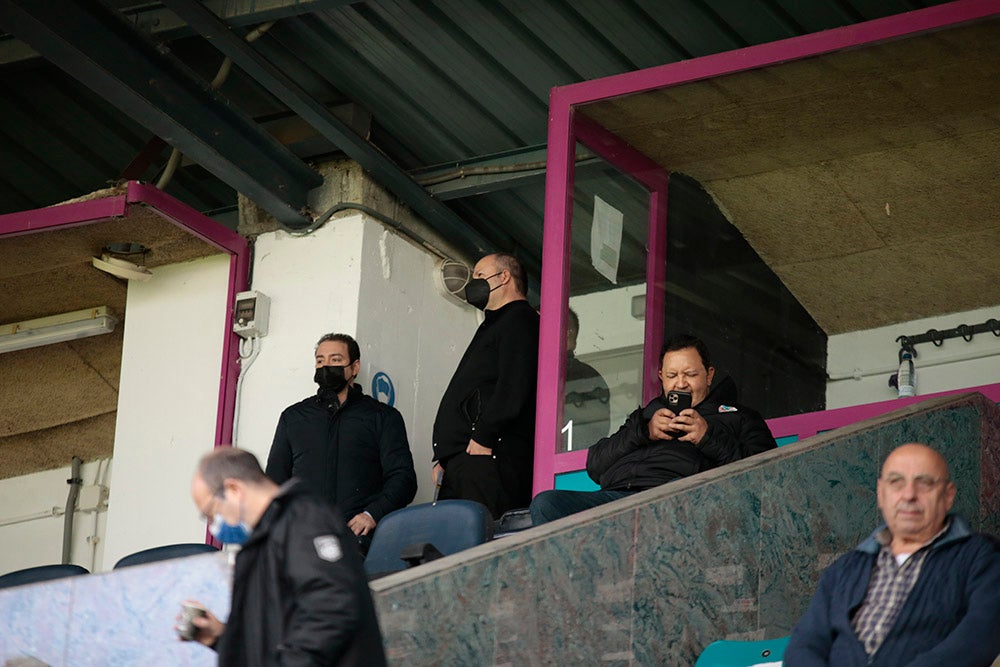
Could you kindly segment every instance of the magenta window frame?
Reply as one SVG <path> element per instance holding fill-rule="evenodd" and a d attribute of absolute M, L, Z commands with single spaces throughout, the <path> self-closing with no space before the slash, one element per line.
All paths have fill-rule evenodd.
<path fill-rule="evenodd" d="M 563 418 L 564 348 L 568 301 L 572 202 L 575 173 L 575 143 L 580 142 L 650 190 L 650 211 L 646 306 L 646 324 L 643 359 L 643 396 L 646 401 L 658 392 L 654 379 L 664 319 L 654 315 L 663 311 L 666 241 L 667 173 L 608 130 L 577 112 L 577 107 L 601 101 L 895 39 L 1000 15 L 1000 3 L 995 0 L 958 0 L 954 2 L 858 24 L 552 89 L 550 93 L 546 187 L 542 256 L 541 313 L 536 415 L 533 494 L 553 488 L 556 474 L 585 469 L 586 450 L 556 453 Z M 820 412 L 771 420 L 772 426 L 788 425 L 783 420 L 800 419 L 808 432 L 811 422 L 821 423 Z M 850 412 L 834 411 L 840 416 L 869 413 L 860 406 Z M 893 409 L 905 403 L 892 400 Z"/>
<path fill-rule="evenodd" d="M 155 187 L 130 180 L 126 186 L 125 193 L 97 199 L 19 212 L 0 216 L 0 239 L 24 234 L 39 233 L 83 225 L 99 223 L 113 218 L 128 217 L 133 207 L 142 206 L 155 212 L 165 220 L 183 229 L 230 256 L 227 302 L 227 311 L 222 318 L 223 351 L 219 387 L 214 445 L 218 447 L 231 445 L 238 373 L 238 339 L 231 326 L 235 295 L 247 288 L 249 272 L 249 246 L 244 238 Z"/>

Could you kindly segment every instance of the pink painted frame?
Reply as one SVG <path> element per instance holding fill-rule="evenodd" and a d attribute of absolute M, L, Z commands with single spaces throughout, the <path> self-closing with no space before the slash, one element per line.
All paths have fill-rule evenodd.
<path fill-rule="evenodd" d="M 907 406 L 941 396 L 979 392 L 995 403 L 1000 403 L 1000 383 L 952 390 L 912 397 L 900 398 L 872 403 L 798 415 L 794 415 L 766 420 L 775 439 L 795 435 L 801 440 L 829 430 L 875 417 Z"/>
<path fill-rule="evenodd" d="M 239 373 L 238 356 L 238 337 L 232 333 L 231 326 L 235 294 L 246 289 L 249 271 L 249 246 L 244 238 L 154 187 L 130 180 L 124 193 L 98 199 L 43 208 L 0 216 L 0 239 L 13 236 L 51 231 L 82 225 L 99 223 L 114 217 L 128 217 L 133 206 L 144 206 L 150 208 L 166 220 L 230 255 L 227 310 L 223 319 L 223 357 L 221 366 L 215 437 L 215 446 L 226 446 L 231 442 L 235 404 L 236 382 Z"/>
<path fill-rule="evenodd" d="M 565 367 L 565 330 L 568 304 L 572 201 L 576 141 L 584 144 L 607 162 L 634 179 L 650 192 L 646 274 L 647 284 L 645 304 L 647 313 L 662 313 L 665 301 L 666 209 L 668 178 L 666 171 L 604 128 L 588 118 L 574 114 L 572 108 L 567 106 L 563 117 L 550 116 L 550 128 L 543 247 L 538 387 L 536 406 L 536 421 L 533 494 L 553 488 L 556 473 L 585 467 L 586 451 L 556 452 L 563 420 Z M 657 356 L 663 336 L 663 317 L 646 317 L 644 330 L 643 399 L 648 401 L 659 392 L 656 372 L 658 368 Z M 554 88 L 549 109 L 556 108 L 559 88 Z M 561 142 L 553 135 L 553 123 L 563 133 Z M 553 167 L 555 155 L 564 156 L 561 166 Z M 561 188 L 562 196 L 550 197 L 553 187 Z"/>
<path fill-rule="evenodd" d="M 648 182 L 651 171 L 642 164 L 644 157 L 610 132 L 577 113 L 577 107 L 617 97 L 626 96 L 895 39 L 1000 15 L 1000 3 L 995 0 L 959 0 L 951 3 L 812 34 L 551 89 L 550 95 L 547 163 L 542 260 L 541 315 L 533 488 L 533 494 L 553 488 L 556 474 L 584 469 L 587 451 L 557 454 L 555 448 L 562 422 L 562 390 L 565 373 L 564 345 L 568 298 L 570 236 L 575 149 L 578 140 L 651 189 L 649 262 L 658 264 L 647 268 L 647 314 L 661 312 L 666 240 L 666 173 L 662 177 L 662 190 Z M 662 318 L 647 318 L 644 357 L 644 397 L 649 397 L 651 375 L 662 334 Z M 660 319 L 660 338 L 655 337 L 650 327 L 650 319 Z M 813 416 L 802 423 L 821 423 L 823 419 Z M 623 162 L 617 157 L 628 155 Z"/>

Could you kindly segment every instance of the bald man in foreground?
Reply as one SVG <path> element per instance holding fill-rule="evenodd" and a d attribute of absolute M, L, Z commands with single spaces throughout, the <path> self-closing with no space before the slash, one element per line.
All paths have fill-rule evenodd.
<path fill-rule="evenodd" d="M 870 537 L 823 572 L 818 590 L 793 632 L 783 660 L 786 667 L 835 666 L 901 667 L 908 666 L 989 667 L 1000 654 L 1000 548 L 995 537 L 974 533 L 962 517 L 950 511 L 957 493 L 944 458 L 934 450 L 922 444 L 910 443 L 898 447 L 887 457 L 877 484 L 878 506 L 885 521 Z"/>
<path fill-rule="evenodd" d="M 224 543 L 241 545 L 233 573 L 231 612 L 225 625 L 210 612 L 193 620 L 196 641 L 217 650 L 219 667 L 321 666 L 384 667 L 386 660 L 372 600 L 352 533 L 337 512 L 321 498 L 311 495 L 296 477 L 279 486 L 266 477 L 255 456 L 243 450 L 223 446 L 201 458 L 191 486 L 191 497 L 215 536 Z"/>

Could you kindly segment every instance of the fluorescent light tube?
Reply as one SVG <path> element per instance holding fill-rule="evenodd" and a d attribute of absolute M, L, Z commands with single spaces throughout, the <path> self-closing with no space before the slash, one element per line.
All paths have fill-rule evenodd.
<path fill-rule="evenodd" d="M 17 323 L 0 325 L 0 353 L 32 348 L 112 332 L 118 321 L 106 306 L 101 306 Z"/>

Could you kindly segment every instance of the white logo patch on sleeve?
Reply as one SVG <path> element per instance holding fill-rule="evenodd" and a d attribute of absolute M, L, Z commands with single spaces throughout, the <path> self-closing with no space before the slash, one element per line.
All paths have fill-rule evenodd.
<path fill-rule="evenodd" d="M 736 412 L 739 410 L 733 406 L 724 405 L 720 405 L 718 409 L 719 413 L 732 412 Z"/>
<path fill-rule="evenodd" d="M 342 551 L 340 543 L 337 537 L 333 535 L 326 535 L 314 538 L 314 546 L 319 557 L 324 560 L 330 562 L 337 562 L 342 556 Z"/>

